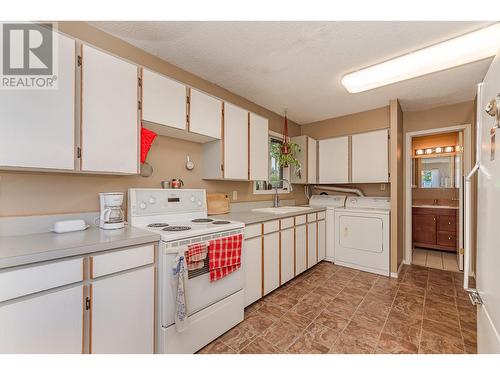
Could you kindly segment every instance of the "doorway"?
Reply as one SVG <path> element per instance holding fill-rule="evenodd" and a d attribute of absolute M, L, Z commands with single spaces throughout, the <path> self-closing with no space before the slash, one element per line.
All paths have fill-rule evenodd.
<path fill-rule="evenodd" d="M 462 125 L 406 133 L 406 179 L 405 183 L 406 203 L 406 240 L 405 263 L 457 272 L 463 270 L 464 225 L 464 177 L 471 167 L 471 124 Z"/>

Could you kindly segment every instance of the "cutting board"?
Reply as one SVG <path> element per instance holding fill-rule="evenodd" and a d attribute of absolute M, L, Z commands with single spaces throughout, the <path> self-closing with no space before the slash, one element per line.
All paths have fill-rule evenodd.
<path fill-rule="evenodd" d="M 208 215 L 213 215 L 229 213 L 230 209 L 230 200 L 228 194 L 222 193 L 207 193 L 207 211 Z"/>

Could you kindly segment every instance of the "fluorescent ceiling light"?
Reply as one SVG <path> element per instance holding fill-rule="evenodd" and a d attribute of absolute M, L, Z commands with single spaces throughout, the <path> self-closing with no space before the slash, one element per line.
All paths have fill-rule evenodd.
<path fill-rule="evenodd" d="M 425 48 L 345 75 L 341 81 L 344 87 L 351 93 L 357 93 L 405 80 L 481 60 L 495 55 L 500 47 L 500 23 L 496 23 L 490 26 Z"/>

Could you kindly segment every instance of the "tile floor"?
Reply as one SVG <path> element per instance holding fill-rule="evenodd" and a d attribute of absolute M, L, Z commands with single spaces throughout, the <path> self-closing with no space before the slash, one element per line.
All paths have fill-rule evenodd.
<path fill-rule="evenodd" d="M 404 267 L 399 279 L 392 279 L 322 262 L 247 308 L 244 321 L 202 349 L 199 353 L 215 354 L 230 353 L 365 353 L 476 353 L 476 311 L 461 288 L 462 274 L 412 265 Z"/>
<path fill-rule="evenodd" d="M 456 253 L 424 249 L 420 248 L 413 249 L 413 258 L 412 260 L 413 264 L 432 268 L 456 272 L 459 272 L 458 266 L 457 257 Z"/>

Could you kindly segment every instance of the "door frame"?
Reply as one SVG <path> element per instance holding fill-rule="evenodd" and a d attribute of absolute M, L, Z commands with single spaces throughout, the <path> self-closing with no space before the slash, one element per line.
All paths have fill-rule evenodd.
<path fill-rule="evenodd" d="M 472 167 L 472 124 L 464 124 L 460 125 L 450 126 L 410 132 L 405 134 L 405 192 L 405 249 L 404 264 L 412 264 L 412 255 L 413 251 L 412 246 L 412 187 L 411 183 L 412 173 L 412 138 L 421 136 L 437 134 L 463 130 L 464 134 L 464 156 L 463 160 L 464 176 L 468 174 Z"/>

